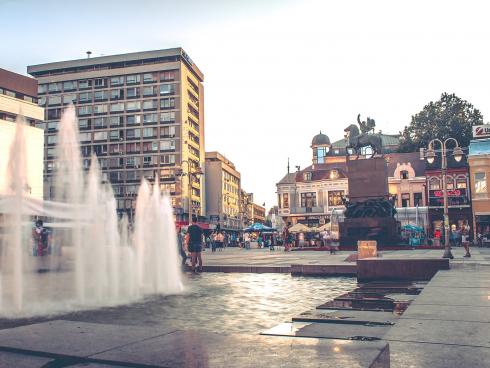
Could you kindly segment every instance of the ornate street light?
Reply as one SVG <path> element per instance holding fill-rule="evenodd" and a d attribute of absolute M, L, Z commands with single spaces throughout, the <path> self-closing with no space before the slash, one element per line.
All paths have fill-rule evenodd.
<path fill-rule="evenodd" d="M 456 139 L 452 138 L 447 138 L 446 140 L 442 141 L 438 139 L 434 139 L 429 142 L 425 157 L 428 163 L 430 164 L 434 163 L 436 156 L 436 151 L 434 149 L 434 144 L 438 142 L 441 147 L 441 150 L 437 152 L 441 152 L 441 172 L 443 180 L 444 215 L 445 250 L 442 258 L 448 258 L 452 259 L 454 258 L 451 251 L 449 241 L 449 225 L 448 206 L 447 183 L 446 173 L 447 169 L 447 154 L 448 152 L 447 143 L 451 141 L 455 144 L 452 155 L 456 162 L 460 162 L 464 155 L 463 151 Z"/>
<path fill-rule="evenodd" d="M 180 169 L 174 174 L 177 176 L 181 176 L 179 177 L 188 176 L 188 211 L 189 209 L 188 216 L 188 221 L 189 225 L 190 225 L 192 218 L 193 211 L 192 202 L 192 176 L 195 176 L 196 178 L 201 175 L 205 175 L 201 167 L 199 166 L 192 171 L 192 166 L 191 166 L 189 161 L 187 160 L 182 160 L 182 164 L 186 164 L 187 168 L 187 172 L 184 172 L 184 170 Z"/>

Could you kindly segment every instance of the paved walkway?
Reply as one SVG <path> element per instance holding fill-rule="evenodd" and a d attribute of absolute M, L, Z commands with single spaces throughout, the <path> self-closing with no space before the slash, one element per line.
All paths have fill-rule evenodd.
<path fill-rule="evenodd" d="M 490 254 L 487 250 L 483 250 L 479 256 L 485 259 L 485 263 L 473 262 L 467 262 L 464 266 L 445 271 L 439 271 L 401 317 L 385 338 L 390 344 L 391 367 L 398 368 L 435 367 L 435 368 L 460 367 L 482 368 L 490 366 L 490 267 L 487 263 L 487 259 Z"/>
<path fill-rule="evenodd" d="M 327 251 L 294 251 L 290 252 L 278 251 L 270 251 L 267 249 L 256 249 L 246 250 L 238 248 L 227 248 L 222 251 L 211 252 L 208 248 L 203 254 L 203 261 L 205 265 L 214 266 L 274 266 L 281 267 L 293 264 L 320 265 L 332 265 L 355 264 L 355 262 L 347 262 L 345 261 L 348 256 L 355 253 L 351 251 L 342 251 L 332 255 Z M 490 264 L 490 248 L 471 248 L 472 257 L 468 259 L 463 257 L 464 253 L 464 249 L 460 247 L 451 249 L 455 258 L 451 263 L 454 264 L 472 264 L 476 263 L 485 264 Z M 441 258 L 444 250 L 436 249 L 424 249 L 418 250 L 412 250 L 380 251 L 382 258 Z"/>

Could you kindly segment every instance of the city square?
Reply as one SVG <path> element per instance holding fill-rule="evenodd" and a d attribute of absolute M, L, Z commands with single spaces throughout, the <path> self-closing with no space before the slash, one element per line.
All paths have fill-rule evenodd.
<path fill-rule="evenodd" d="M 263 2 L 142 0 L 136 13 L 134 4 L 87 1 L 84 7 L 56 0 L 46 5 L 29 0 L 0 2 L 9 34 L 1 46 L 5 56 L 0 67 L 0 367 L 488 367 L 490 358 L 490 202 L 488 179 L 490 172 L 490 125 L 488 117 L 488 75 L 483 58 L 470 58 L 447 51 L 457 39 L 467 50 L 482 48 L 490 33 L 484 26 L 487 4 L 475 0 L 463 6 L 436 1 L 432 4 L 392 4 L 385 1 L 342 3 L 294 0 Z M 11 32 L 22 20 L 26 27 Z"/>

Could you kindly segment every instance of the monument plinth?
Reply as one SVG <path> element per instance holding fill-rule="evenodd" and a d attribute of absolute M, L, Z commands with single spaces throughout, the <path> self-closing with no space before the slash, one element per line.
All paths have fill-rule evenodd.
<path fill-rule="evenodd" d="M 369 131 L 374 130 L 374 120 L 369 118 L 367 122 L 361 122 L 358 115 L 358 120 L 362 135 L 355 125 L 348 126 L 345 130 L 348 142 L 347 149 L 351 149 L 353 154 L 348 157 L 347 164 L 349 199 L 345 204 L 346 208 L 344 222 L 339 223 L 340 246 L 356 246 L 358 241 L 373 240 L 377 242 L 378 247 L 385 245 L 393 245 L 398 243 L 400 230 L 400 223 L 394 217 L 396 211 L 389 195 L 387 165 L 383 155 L 380 135 L 370 134 Z M 371 156 L 360 157 L 364 147 L 371 147 Z"/>

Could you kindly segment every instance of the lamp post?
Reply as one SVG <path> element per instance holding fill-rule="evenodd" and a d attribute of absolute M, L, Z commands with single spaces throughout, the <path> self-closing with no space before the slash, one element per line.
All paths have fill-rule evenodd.
<path fill-rule="evenodd" d="M 176 175 L 177 176 L 183 177 L 184 176 L 188 176 L 188 224 L 190 225 L 192 217 L 191 217 L 193 213 L 192 200 L 192 176 L 196 177 L 204 174 L 201 168 L 199 167 L 193 171 L 191 171 L 192 168 L 189 161 L 187 160 L 182 160 L 182 164 L 186 164 L 187 168 L 187 172 L 185 172 L 181 169 Z"/>
<path fill-rule="evenodd" d="M 443 258 L 448 258 L 452 259 L 454 258 L 451 252 L 449 241 L 449 226 L 448 205 L 447 182 L 446 174 L 447 172 L 447 154 L 448 152 L 447 143 L 451 141 L 455 143 L 452 155 L 457 162 L 460 162 L 464 155 L 464 154 L 456 139 L 452 138 L 447 138 L 446 140 L 442 141 L 438 139 L 434 139 L 429 142 L 428 148 L 425 157 L 428 163 L 431 164 L 435 161 L 436 156 L 436 152 L 441 152 L 441 170 L 443 181 L 444 216 L 445 252 L 444 250 Z M 439 143 L 441 150 L 435 151 L 434 146 L 435 143 Z"/>

